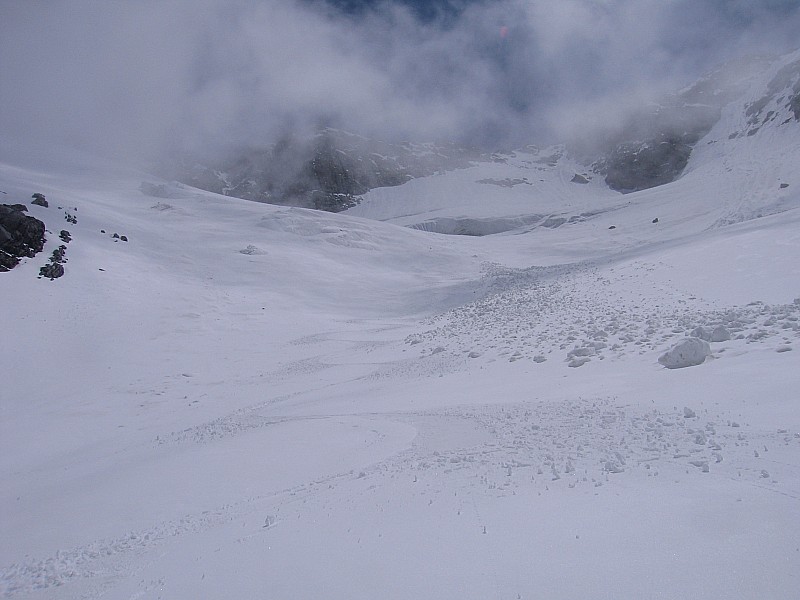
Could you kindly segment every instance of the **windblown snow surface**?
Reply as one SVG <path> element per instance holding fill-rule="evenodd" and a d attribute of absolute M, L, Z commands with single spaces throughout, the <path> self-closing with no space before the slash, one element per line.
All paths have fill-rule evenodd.
<path fill-rule="evenodd" d="M 570 182 L 582 168 L 547 151 L 509 154 L 500 160 L 371 192 L 351 213 L 338 215 L 241 202 L 106 165 L 1 164 L 0 188 L 9 204 L 44 192 L 51 206 L 29 208 L 51 231 L 44 253 L 1 275 L 0 597 L 38 599 L 273 598 L 378 599 L 797 598 L 800 585 L 800 135 L 796 124 L 765 126 L 753 136 L 729 137 L 743 128 L 741 102 L 699 144 L 683 177 L 670 185 L 624 196 L 608 190 L 597 175 L 587 185 Z M 694 367 L 666 369 L 658 358 L 691 334 L 706 338 L 711 354 Z M 62 228 L 70 231 L 65 277 L 54 281 L 36 279 Z"/>

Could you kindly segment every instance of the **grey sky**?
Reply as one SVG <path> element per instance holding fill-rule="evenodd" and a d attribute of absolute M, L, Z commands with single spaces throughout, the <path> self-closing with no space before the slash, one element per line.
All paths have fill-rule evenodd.
<path fill-rule="evenodd" d="M 336 8 L 336 0 L 82 0 L 6 0 L 0 4 L 0 134 L 6 144 L 19 140 L 72 145 L 102 153 L 148 156 L 168 148 L 214 149 L 241 143 L 263 144 L 286 132 L 308 130 L 324 123 L 387 139 L 454 139 L 490 145 L 551 141 L 597 118 L 614 119 L 622 106 L 672 90 L 728 58 L 751 52 L 788 51 L 799 44 L 800 8 L 795 0 L 508 0 L 465 3 L 456 17 L 423 19 L 402 4 L 373 1 L 367 9 L 346 14 Z"/>

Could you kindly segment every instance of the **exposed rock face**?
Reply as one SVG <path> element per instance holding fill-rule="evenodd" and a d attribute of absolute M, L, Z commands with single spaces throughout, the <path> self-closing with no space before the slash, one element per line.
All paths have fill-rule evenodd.
<path fill-rule="evenodd" d="M 662 185 L 675 180 L 687 165 L 692 146 L 678 137 L 663 136 L 659 139 L 636 143 L 621 144 L 614 149 L 603 163 L 601 168 L 605 173 L 605 181 L 613 189 L 623 192 L 632 192 Z"/>
<path fill-rule="evenodd" d="M 17 204 L 15 205 L 0 205 L 0 271 L 8 271 L 17 265 L 22 257 L 32 257 L 43 249 L 45 238 L 45 227 L 44 223 L 33 217 L 26 215 L 27 209 L 24 205 Z"/>
<path fill-rule="evenodd" d="M 613 189 L 626 193 L 663 185 L 677 179 L 686 167 L 693 147 L 719 120 L 722 108 L 742 94 L 755 76 L 772 63 L 770 58 L 756 57 L 729 63 L 686 89 L 656 105 L 639 111 L 628 118 L 617 131 L 607 132 L 605 145 L 598 149 L 593 149 L 593 154 L 602 156 L 591 165 L 594 171 L 605 176 L 606 183 Z"/>
<path fill-rule="evenodd" d="M 477 152 L 451 145 L 415 144 L 388 144 L 340 131 L 327 129 L 310 140 L 285 139 L 269 148 L 240 150 L 233 158 L 218 164 L 184 163 L 174 172 L 163 174 L 183 183 L 214 192 L 250 200 L 338 212 L 358 204 L 359 196 L 374 188 L 399 185 L 413 178 L 432 174 L 438 171 L 467 167 L 480 156 Z"/>
<path fill-rule="evenodd" d="M 795 116 L 795 121 L 800 121 L 800 92 L 798 92 L 792 99 L 790 102 L 790 107 L 793 112 Z"/>
<path fill-rule="evenodd" d="M 781 67 L 768 85 L 765 95 L 746 106 L 745 114 L 748 118 L 748 128 L 745 135 L 754 135 L 763 126 L 770 122 L 778 120 L 780 125 L 784 125 L 792 121 L 792 117 L 786 113 L 790 111 L 793 115 L 795 121 L 800 121 L 800 59 Z"/>

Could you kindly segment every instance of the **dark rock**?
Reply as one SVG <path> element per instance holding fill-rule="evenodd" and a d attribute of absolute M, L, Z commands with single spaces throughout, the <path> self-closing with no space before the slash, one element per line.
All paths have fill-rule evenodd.
<path fill-rule="evenodd" d="M 571 180 L 572 183 L 584 184 L 588 184 L 589 183 L 589 179 L 581 175 L 576 173 Z"/>
<path fill-rule="evenodd" d="M 71 242 L 72 239 L 70 234 L 69 231 L 65 230 L 61 230 L 59 236 L 59 238 L 63 241 L 67 243 Z"/>
<path fill-rule="evenodd" d="M 0 205 L 0 271 L 7 271 L 17 265 L 21 257 L 32 257 L 43 249 L 45 238 L 45 227 L 44 223 L 33 217 L 26 215 L 27 209 L 24 205 L 17 204 L 15 205 Z"/>
<path fill-rule="evenodd" d="M 653 222 L 654 224 L 659 222 L 659 218 L 655 218 L 652 220 L 652 224 Z"/>
<path fill-rule="evenodd" d="M 127 242 L 128 240 L 127 236 L 123 235 L 119 237 L 119 239 L 124 242 Z"/>
<path fill-rule="evenodd" d="M 48 278 L 52 280 L 60 277 L 64 275 L 65 271 L 63 266 L 59 263 L 50 263 L 40 268 L 40 277 Z"/>
<path fill-rule="evenodd" d="M 35 193 L 32 195 L 33 201 L 32 199 L 31 204 L 41 206 L 47 208 L 49 205 L 43 194 L 39 193 Z"/>
<path fill-rule="evenodd" d="M 64 275 L 65 271 L 62 263 L 67 262 L 65 255 L 67 247 L 63 244 L 53 251 L 48 264 L 40 268 L 40 277 L 45 277 L 51 280 L 58 278 Z"/>
<path fill-rule="evenodd" d="M 665 137 L 658 140 L 639 143 L 622 144 L 615 148 L 600 167 L 600 172 L 605 172 L 605 181 L 612 189 L 623 192 L 632 192 L 650 188 L 672 182 L 680 175 L 688 162 L 692 146 L 679 138 Z"/>
<path fill-rule="evenodd" d="M 52 254 L 51 261 L 60 263 L 65 261 L 65 258 L 64 258 L 66 250 L 66 246 L 62 245 L 55 249 Z"/>
<path fill-rule="evenodd" d="M 611 230 L 616 229 L 616 226 L 612 225 L 611 227 L 610 225 L 608 229 Z"/>
<path fill-rule="evenodd" d="M 119 239 L 120 237 L 118 233 L 114 233 L 112 236 L 113 239 Z"/>
<path fill-rule="evenodd" d="M 785 183 L 781 183 L 780 185 L 780 189 L 784 189 L 789 187 L 789 184 Z"/>

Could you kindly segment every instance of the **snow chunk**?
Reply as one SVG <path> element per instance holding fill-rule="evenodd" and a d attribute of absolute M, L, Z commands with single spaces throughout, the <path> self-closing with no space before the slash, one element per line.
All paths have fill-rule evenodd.
<path fill-rule="evenodd" d="M 702 364 L 711 353 L 710 345 L 706 341 L 696 337 L 691 337 L 677 343 L 667 352 L 662 355 L 657 361 L 667 368 L 674 369 L 694 366 Z"/>
<path fill-rule="evenodd" d="M 698 327 L 693 330 L 690 335 L 694 337 L 698 338 L 707 342 L 719 342 L 726 341 L 731 339 L 731 335 L 728 329 L 721 325 L 719 325 L 711 331 L 701 326 Z"/>
<path fill-rule="evenodd" d="M 727 328 L 719 324 L 711 333 L 711 339 L 708 341 L 714 342 L 718 342 L 727 341 L 731 339 L 731 335 Z"/>

